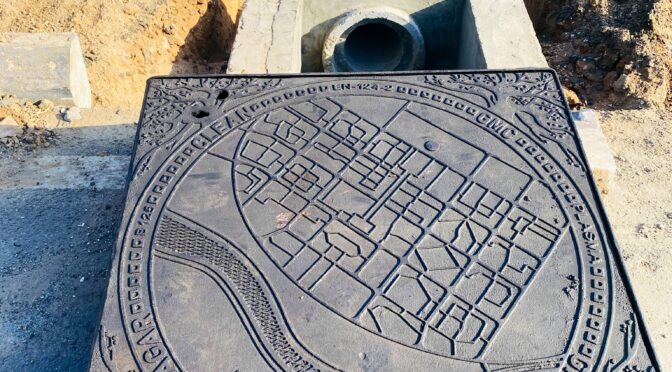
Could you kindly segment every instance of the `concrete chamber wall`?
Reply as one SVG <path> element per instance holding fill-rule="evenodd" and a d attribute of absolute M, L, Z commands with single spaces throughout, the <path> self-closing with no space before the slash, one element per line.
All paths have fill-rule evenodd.
<path fill-rule="evenodd" d="M 284 73 L 338 71 L 362 71 L 523 68 L 548 66 L 543 55 L 523 0 L 404 0 L 392 2 L 377 0 L 344 0 L 327 2 L 323 0 L 248 0 L 243 9 L 228 69 L 228 73 Z M 352 44 L 350 55 L 341 56 L 347 63 L 334 67 L 331 60 L 324 57 L 333 49 L 335 54 L 349 54 L 347 44 L 349 40 Z M 383 54 L 382 60 L 372 62 L 366 59 Z"/>
<path fill-rule="evenodd" d="M 539 67 L 548 67 L 523 0 L 467 0 L 462 17 L 457 69 L 493 69 Z"/>

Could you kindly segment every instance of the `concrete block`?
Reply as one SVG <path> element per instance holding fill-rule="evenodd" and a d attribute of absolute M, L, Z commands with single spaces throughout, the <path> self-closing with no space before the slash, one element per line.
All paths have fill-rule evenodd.
<path fill-rule="evenodd" d="M 7 33 L 0 35 L 0 72 L 0 93 L 14 95 L 21 98 L 38 100 L 43 99 L 48 99 L 58 104 L 87 108 L 91 107 L 91 93 L 86 69 L 78 36 L 74 33 Z"/>
<path fill-rule="evenodd" d="M 581 110 L 572 113 L 572 117 L 576 125 L 579 138 L 585 151 L 589 166 L 599 189 L 602 194 L 607 194 L 609 191 L 617 170 L 616 163 L 600 125 L 599 120 L 593 110 Z"/>
<path fill-rule="evenodd" d="M 303 0 L 265 0 L 263 1 L 246 1 L 241 13 L 238 29 L 227 68 L 227 73 L 297 73 L 301 71 L 301 31 L 303 7 Z"/>
<path fill-rule="evenodd" d="M 461 35 L 461 48 L 458 63 L 458 68 L 500 69 L 517 68 L 547 68 L 548 66 L 523 0 L 467 0 L 465 5 Z"/>

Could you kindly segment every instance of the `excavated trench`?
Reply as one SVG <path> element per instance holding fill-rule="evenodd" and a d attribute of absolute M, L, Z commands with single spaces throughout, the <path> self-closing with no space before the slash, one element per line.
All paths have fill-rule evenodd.
<path fill-rule="evenodd" d="M 236 32 L 236 21 L 241 1 L 211 0 L 207 5 L 207 9 L 195 25 L 191 28 L 178 52 L 175 58 L 175 64 L 171 72 L 179 74 L 204 73 L 221 73 L 225 72 L 228 59 Z"/>

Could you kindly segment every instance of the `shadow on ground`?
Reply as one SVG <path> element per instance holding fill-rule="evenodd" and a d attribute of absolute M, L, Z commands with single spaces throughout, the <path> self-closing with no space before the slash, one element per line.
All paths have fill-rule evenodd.
<path fill-rule="evenodd" d="M 236 20 L 233 19 L 227 6 L 238 5 L 231 1 L 220 1 L 209 1 L 206 12 L 201 16 L 198 22 L 189 32 L 175 59 L 171 74 L 198 74 L 209 73 L 220 74 L 225 72 L 236 31 Z"/>

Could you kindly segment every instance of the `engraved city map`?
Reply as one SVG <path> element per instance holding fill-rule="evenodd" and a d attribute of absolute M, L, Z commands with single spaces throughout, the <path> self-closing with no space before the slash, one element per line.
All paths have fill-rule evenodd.
<path fill-rule="evenodd" d="M 296 370 L 392 371 L 421 370 L 527 371 L 535 370 L 655 371 L 658 365 L 632 295 L 555 74 L 549 70 L 414 74 L 192 77 L 151 79 L 148 85 L 105 308 L 92 357 L 91 370 Z"/>

